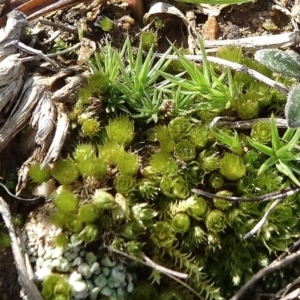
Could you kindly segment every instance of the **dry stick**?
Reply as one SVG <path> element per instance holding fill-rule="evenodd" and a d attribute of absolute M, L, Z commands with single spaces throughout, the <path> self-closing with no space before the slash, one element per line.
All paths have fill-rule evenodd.
<path fill-rule="evenodd" d="M 19 275 L 21 284 L 25 292 L 30 300 L 43 300 L 37 288 L 34 283 L 30 280 L 26 269 L 26 265 L 23 257 L 14 227 L 11 220 L 11 216 L 8 204 L 4 200 L 1 196 L 0 199 L 0 212 L 10 235 L 12 252 L 14 257 L 15 265 Z"/>
<path fill-rule="evenodd" d="M 233 70 L 245 73 L 259 81 L 263 82 L 268 85 L 286 95 L 288 95 L 289 91 L 286 86 L 271 79 L 254 70 L 247 67 L 247 66 L 243 65 L 223 59 L 211 56 L 207 56 L 206 59 L 210 62 L 227 67 Z M 202 60 L 202 55 L 183 55 L 187 60 L 197 62 L 201 62 Z M 180 57 L 176 55 L 167 55 L 159 53 L 156 53 L 155 56 L 160 57 L 165 56 L 165 58 L 180 61 Z"/>
<path fill-rule="evenodd" d="M 75 35 L 76 36 L 78 36 L 78 29 L 75 27 L 65 26 L 65 25 L 53 22 L 43 19 L 39 20 L 39 21 L 41 24 L 49 26 L 60 29 L 65 32 L 68 32 Z M 94 39 L 98 39 L 97 38 L 96 36 L 85 31 L 83 33 L 84 38 L 85 37 L 90 38 L 94 40 Z"/>
<path fill-rule="evenodd" d="M 277 292 L 275 296 L 271 299 L 269 300 L 273 300 L 277 299 L 278 300 L 279 297 L 287 296 L 291 294 L 289 293 L 294 286 L 299 286 L 300 280 L 300 278 L 298 277 L 282 289 Z M 295 297 L 293 298 L 289 298 L 292 299 L 298 299 Z M 290 294 L 287 294 L 288 293 Z"/>
<path fill-rule="evenodd" d="M 290 246 L 288 250 L 280 255 L 280 256 L 277 257 L 278 260 L 280 260 L 287 256 L 289 254 L 293 252 L 300 247 L 300 239 L 298 240 L 295 242 L 294 242 L 292 246 Z"/>
<path fill-rule="evenodd" d="M 22 198 L 15 195 L 10 192 L 10 191 L 4 184 L 0 183 L 0 185 L 7 193 L 8 194 L 15 199 L 25 201 L 34 201 L 40 199 L 40 197 L 30 198 Z"/>
<path fill-rule="evenodd" d="M 228 197 L 210 193 L 199 189 L 192 189 L 191 191 L 196 194 L 204 196 L 212 199 L 215 198 L 223 199 L 228 201 L 237 202 L 254 202 L 259 201 L 263 202 L 273 200 L 282 199 L 295 194 L 296 193 L 300 191 L 300 187 L 296 188 L 287 190 L 283 190 L 269 193 L 257 196 L 247 198 L 241 197 Z"/>
<path fill-rule="evenodd" d="M 267 218 L 271 212 L 275 209 L 277 205 L 283 201 L 283 199 L 278 199 L 274 201 L 265 213 L 259 222 L 254 226 L 252 230 L 251 230 L 241 238 L 245 240 L 253 236 L 257 231 L 261 229 L 261 228 L 267 220 Z"/>
<path fill-rule="evenodd" d="M 259 279 L 268 274 L 294 261 L 299 258 L 300 258 L 300 250 L 298 250 L 298 251 L 294 253 L 289 255 L 283 259 L 282 260 L 278 260 L 278 259 L 274 261 L 268 266 L 262 269 L 255 274 L 246 284 L 242 286 L 236 294 L 228 300 L 237 300 L 241 298 L 251 286 L 255 284 Z"/>
<path fill-rule="evenodd" d="M 223 127 L 227 126 L 226 127 L 238 129 L 249 129 L 253 127 L 253 125 L 260 121 L 267 122 L 271 122 L 271 118 L 261 118 L 249 120 L 239 121 L 231 121 L 227 120 L 223 117 L 219 117 L 215 122 L 216 117 L 212 122 L 212 126 Z M 275 121 L 277 128 L 288 128 L 288 126 L 286 120 L 287 119 L 275 118 Z"/>
<path fill-rule="evenodd" d="M 177 272 L 161 266 L 157 264 L 154 262 L 144 254 L 142 254 L 142 256 L 145 261 L 143 261 L 120 250 L 115 249 L 111 247 L 105 245 L 104 247 L 111 251 L 126 257 L 151 268 L 158 271 L 163 274 L 174 280 L 182 285 L 186 288 L 188 289 L 200 299 L 203 300 L 205 299 L 199 295 L 196 290 L 195 290 L 187 284 L 178 278 L 178 277 L 183 278 L 187 278 L 187 274 Z"/>
<path fill-rule="evenodd" d="M 283 297 L 279 298 L 276 299 L 280 300 L 288 300 L 299 299 L 300 293 L 300 288 L 296 288 L 298 289 L 294 290 L 288 294 Z"/>
<path fill-rule="evenodd" d="M 218 40 L 204 41 L 205 48 L 217 48 L 223 46 L 234 46 L 241 47 L 245 49 L 254 49 L 271 48 L 269 47 L 276 48 L 287 48 L 293 46 L 299 45 L 300 39 L 299 32 L 288 32 L 276 35 L 269 35 L 250 37 L 243 38 L 239 39 L 229 40 Z"/>
<path fill-rule="evenodd" d="M 166 275 L 170 275 L 184 279 L 185 279 L 189 276 L 187 274 L 181 273 L 167 268 L 159 265 L 154 262 L 144 254 L 142 254 L 142 258 L 143 257 L 145 261 L 143 261 L 122 251 L 120 250 L 118 250 L 108 246 L 105 246 L 107 249 L 111 251 L 122 255 L 133 260 L 151 268 L 160 272 Z"/>

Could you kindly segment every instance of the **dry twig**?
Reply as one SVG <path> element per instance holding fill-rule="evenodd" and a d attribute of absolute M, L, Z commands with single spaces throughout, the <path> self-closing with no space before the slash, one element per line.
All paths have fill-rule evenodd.
<path fill-rule="evenodd" d="M 30 278 L 30 276 L 27 272 L 25 260 L 22 253 L 17 237 L 16 232 L 12 223 L 11 216 L 8 204 L 4 200 L 1 196 L 0 198 L 0 212 L 8 230 L 11 241 L 11 246 L 15 262 L 16 268 L 20 277 L 20 282 L 25 292 L 30 300 L 43 300 L 37 288 L 33 282 Z"/>

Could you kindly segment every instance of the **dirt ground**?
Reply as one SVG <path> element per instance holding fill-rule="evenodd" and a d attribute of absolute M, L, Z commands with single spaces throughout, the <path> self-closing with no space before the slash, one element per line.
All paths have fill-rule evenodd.
<path fill-rule="evenodd" d="M 247 4 L 230 6 L 223 9 L 220 15 L 214 18 L 203 27 L 208 18 L 208 16 L 199 13 L 195 11 L 196 15 L 196 28 L 202 33 L 206 33 L 206 38 L 233 39 L 251 36 L 259 36 L 267 33 L 276 34 L 293 30 L 291 23 L 290 18 L 278 10 L 272 9 L 273 1 L 269 0 L 259 0 L 255 2 Z M 13 256 L 9 248 L 0 248 L 0 300 L 12 299 L 16 300 L 20 299 L 20 289 L 17 280 L 17 275 L 14 264 Z M 167 44 L 164 36 L 169 37 L 171 40 L 184 41 L 183 33 L 180 27 L 166 26 L 163 30 L 159 32 L 161 37 L 159 44 L 158 51 L 164 51 Z M 51 15 L 50 20 L 68 22 L 67 18 L 72 16 L 67 8 L 67 12 L 59 12 L 55 15 Z M 108 7 L 101 12 L 110 16 L 115 13 L 116 7 Z M 293 1 L 284 1 L 280 1 L 289 9 L 293 6 Z M 131 31 L 132 36 L 142 27 L 139 25 L 134 27 L 134 31 Z M 74 25 L 74 20 L 69 20 L 70 25 Z M 145 5 L 145 11 L 149 9 L 149 5 Z M 21 208 L 15 207 L 16 212 Z M 118 36 L 112 38 L 117 40 Z M 167 2 L 172 4 L 172 0 Z M 193 5 L 188 7 L 193 9 Z M 22 204 L 22 210 L 25 208 Z M 165 20 L 167 25 L 168 19 Z M 173 20 L 169 21 L 174 24 Z M 7 161 L 6 157 L 3 161 Z M 34 207 L 29 209 L 35 209 Z"/>

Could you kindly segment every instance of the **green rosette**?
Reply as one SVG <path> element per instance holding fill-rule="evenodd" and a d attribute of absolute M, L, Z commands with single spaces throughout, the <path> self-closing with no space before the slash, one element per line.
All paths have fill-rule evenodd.
<path fill-rule="evenodd" d="M 166 248 L 170 248 L 173 244 L 176 239 L 172 228 L 169 223 L 165 222 L 157 222 L 151 229 L 151 233 L 150 237 L 154 244 L 155 244 L 160 247 Z"/>
<path fill-rule="evenodd" d="M 131 176 L 124 174 L 120 174 L 122 175 L 117 176 L 114 182 L 114 186 L 117 192 L 122 194 L 126 196 L 132 194 L 136 189 L 136 180 Z"/>
<path fill-rule="evenodd" d="M 53 164 L 53 166 L 51 169 L 51 174 L 55 180 L 56 179 L 60 184 L 64 185 L 68 185 L 71 184 L 75 182 L 79 176 L 79 172 L 77 166 L 75 162 L 72 158 L 68 157 L 69 158 L 59 160 Z"/>
<path fill-rule="evenodd" d="M 189 119 L 183 117 L 179 117 L 174 119 L 169 123 L 168 127 L 171 138 L 175 140 L 175 141 L 179 141 L 182 139 L 189 137 L 190 133 L 191 127 L 192 126 L 189 120 Z"/>
<path fill-rule="evenodd" d="M 231 153 L 226 153 L 220 162 L 220 172 L 223 176 L 229 180 L 233 181 L 237 180 L 241 178 L 245 175 L 246 169 L 242 158 L 239 156 L 235 154 Z"/>
<path fill-rule="evenodd" d="M 196 154 L 195 146 L 188 140 L 182 140 L 176 144 L 174 150 L 174 155 L 176 158 L 186 162 L 189 161 L 193 160 L 195 158 Z"/>
<path fill-rule="evenodd" d="M 190 227 L 190 219 L 188 215 L 184 213 L 179 213 L 175 215 L 172 220 L 172 227 L 175 232 L 182 234 L 188 231 Z"/>
<path fill-rule="evenodd" d="M 224 213 L 222 211 L 218 210 L 212 210 L 206 215 L 205 220 L 205 224 L 209 232 L 215 233 L 222 232 L 223 232 L 226 227 L 226 217 Z"/>
<path fill-rule="evenodd" d="M 253 125 L 253 126 L 251 130 L 250 136 L 253 140 L 262 144 L 266 144 L 270 142 L 272 134 L 271 133 L 271 125 L 269 122 L 261 121 L 260 121 Z"/>
<path fill-rule="evenodd" d="M 181 176 L 163 176 L 160 182 L 160 186 L 161 190 L 165 196 L 172 198 L 176 198 L 183 199 L 188 197 L 189 195 L 189 186 L 185 179 Z"/>

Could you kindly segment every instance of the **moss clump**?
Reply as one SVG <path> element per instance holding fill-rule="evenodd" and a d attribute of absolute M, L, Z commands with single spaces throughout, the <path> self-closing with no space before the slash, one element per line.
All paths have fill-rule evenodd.
<path fill-rule="evenodd" d="M 42 289 L 41 293 L 45 300 L 67 300 L 71 299 L 71 288 L 67 281 L 63 276 L 56 274 L 51 274 L 43 281 L 42 285 Z"/>
<path fill-rule="evenodd" d="M 79 203 L 79 201 L 78 197 L 73 194 L 73 192 L 66 187 L 65 186 L 61 186 L 49 196 L 53 199 L 54 203 L 58 210 L 64 213 L 71 213 L 77 211 Z"/>
<path fill-rule="evenodd" d="M 51 174 L 53 178 L 57 180 L 60 184 L 64 185 L 68 185 L 73 183 L 77 180 L 79 176 L 79 172 L 77 166 L 75 162 L 72 158 L 68 157 L 69 158 L 59 160 L 52 165 L 51 170 Z"/>
<path fill-rule="evenodd" d="M 88 203 L 80 206 L 78 210 L 78 220 L 82 222 L 88 223 L 92 223 L 96 221 L 100 218 L 101 214 L 101 211 L 93 204 Z"/>
<path fill-rule="evenodd" d="M 42 169 L 40 164 L 35 164 L 29 167 L 29 175 L 33 182 L 37 183 L 41 183 L 45 182 L 51 178 L 51 171 L 48 165 L 43 168 Z"/>
<path fill-rule="evenodd" d="M 126 116 L 119 116 L 119 117 L 112 119 L 109 120 L 109 123 L 105 128 L 109 142 L 115 142 L 125 147 L 125 148 L 129 146 L 133 140 L 134 136 L 134 126 L 133 122 L 129 120 L 130 119 Z"/>

